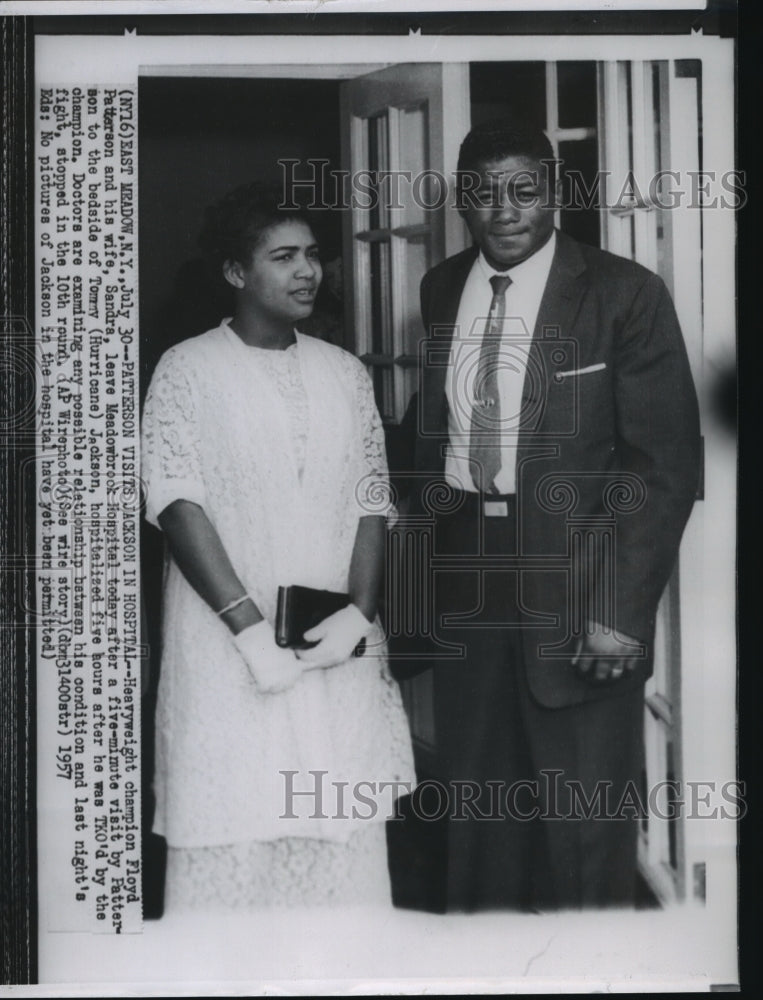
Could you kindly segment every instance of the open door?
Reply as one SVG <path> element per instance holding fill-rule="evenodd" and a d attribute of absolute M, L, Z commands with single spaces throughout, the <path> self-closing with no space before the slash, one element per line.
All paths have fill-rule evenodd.
<path fill-rule="evenodd" d="M 345 296 L 348 345 L 369 367 L 374 379 L 377 403 L 385 423 L 399 422 L 415 386 L 416 349 L 423 332 L 419 312 L 419 283 L 428 268 L 467 245 L 467 231 L 457 212 L 453 211 L 454 179 L 459 146 L 470 125 L 469 64 L 399 64 L 344 82 L 341 89 L 342 146 L 343 169 L 350 172 L 350 211 L 345 213 L 344 246 L 347 269 Z"/>
<path fill-rule="evenodd" d="M 468 230 L 454 207 L 454 176 L 460 143 L 470 128 L 469 64 L 399 64 L 344 82 L 341 88 L 342 149 L 343 169 L 350 171 L 349 193 L 364 190 L 369 193 L 355 198 L 345 215 L 344 236 L 346 327 L 351 332 L 345 344 L 369 366 L 374 382 L 377 405 L 386 425 L 399 423 L 416 386 L 417 349 L 424 332 L 420 316 L 419 287 L 424 273 L 438 262 L 468 246 Z M 401 684 L 421 773 L 435 749 L 431 671 Z M 405 550 L 405 526 L 400 524 L 387 561 L 388 585 L 399 581 L 399 568 L 394 554 Z M 408 617 L 415 616 L 416 600 L 411 600 Z"/>
<path fill-rule="evenodd" d="M 621 61 L 599 65 L 600 131 L 600 161 L 606 172 L 608 210 L 602 217 L 602 243 L 607 249 L 640 262 L 663 277 L 675 303 L 699 396 L 703 399 L 703 373 L 710 344 L 703 314 L 703 213 L 696 204 L 672 204 L 665 192 L 649 183 L 655 177 L 696 178 L 702 169 L 702 67 L 699 60 Z M 691 778 L 701 765 L 697 738 L 690 728 L 702 713 L 702 651 L 696 644 L 707 627 L 703 620 L 701 594 L 697 593 L 696 580 L 702 578 L 702 525 L 704 504 L 697 503 L 684 533 L 679 559 L 658 608 L 653 675 L 646 688 L 644 792 L 662 786 L 668 791 Z M 661 902 L 704 897 L 704 851 L 699 838 L 693 843 L 679 809 L 667 794 L 642 822 L 639 856 L 640 870 Z M 709 122 L 703 123 L 706 155 L 714 138 Z M 684 711 L 690 701 L 695 711 Z"/>

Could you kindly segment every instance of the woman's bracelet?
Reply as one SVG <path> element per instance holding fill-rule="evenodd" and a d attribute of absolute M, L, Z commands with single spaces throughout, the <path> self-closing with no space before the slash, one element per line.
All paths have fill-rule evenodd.
<path fill-rule="evenodd" d="M 237 599 L 233 600 L 221 609 L 216 612 L 219 617 L 231 611 L 245 602 L 251 600 L 250 595 L 246 594 Z"/>

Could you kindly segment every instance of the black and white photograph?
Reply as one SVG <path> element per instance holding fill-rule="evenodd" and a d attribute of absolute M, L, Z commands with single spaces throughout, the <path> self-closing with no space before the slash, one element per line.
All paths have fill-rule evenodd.
<path fill-rule="evenodd" d="M 739 834 L 749 806 L 738 764 L 737 537 L 737 227 L 748 184 L 737 158 L 737 12 L 735 3 L 423 4 L 415 12 L 396 2 L 210 4 L 203 14 L 185 3 L 41 3 L 3 3 L 7 158 L 2 181 L 6 480 L 3 752 L 8 785 L 2 865 L 9 903 L 3 983 L 25 996 L 664 992 L 739 990 Z"/>

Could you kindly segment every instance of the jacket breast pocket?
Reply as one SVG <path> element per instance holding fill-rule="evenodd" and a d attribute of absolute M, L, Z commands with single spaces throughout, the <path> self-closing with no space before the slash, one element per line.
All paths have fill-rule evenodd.
<path fill-rule="evenodd" d="M 548 384 L 544 425 L 551 433 L 565 436 L 576 437 L 584 434 L 587 439 L 609 436 L 614 415 L 610 368 L 603 362 L 555 372 Z"/>

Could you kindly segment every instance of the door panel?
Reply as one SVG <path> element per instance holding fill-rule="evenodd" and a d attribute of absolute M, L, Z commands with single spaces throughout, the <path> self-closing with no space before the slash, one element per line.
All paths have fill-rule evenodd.
<path fill-rule="evenodd" d="M 633 61 L 606 62 L 599 65 L 600 124 L 600 159 L 605 172 L 607 209 L 602 218 L 603 247 L 641 263 L 661 276 L 671 292 L 684 335 L 695 381 L 700 389 L 703 350 L 701 213 L 694 207 L 665 209 L 666 193 L 656 188 L 653 180 L 663 171 L 680 171 L 684 177 L 699 170 L 700 89 L 690 70 L 700 65 L 694 61 Z M 692 605 L 682 576 L 696 558 L 696 508 L 684 536 L 679 561 L 658 607 L 653 675 L 646 688 L 644 793 L 664 783 L 684 780 L 684 738 L 681 715 L 683 658 L 681 608 Z M 643 821 L 639 849 L 640 869 L 658 898 L 665 903 L 685 897 L 688 879 L 685 844 L 686 828 L 665 796 Z"/>
<path fill-rule="evenodd" d="M 343 83 L 341 92 L 343 168 L 351 172 L 350 191 L 362 188 L 371 192 L 366 198 L 358 197 L 345 214 L 344 243 L 349 279 L 346 297 L 347 329 L 353 332 L 349 343 L 372 372 L 378 408 L 386 425 L 399 423 L 416 388 L 418 345 L 424 333 L 420 315 L 419 290 L 421 279 L 430 267 L 468 245 L 468 231 L 454 207 L 454 176 L 460 143 L 470 126 L 469 64 L 396 65 Z M 426 673 L 401 684 L 421 771 L 435 742 L 431 675 Z M 390 616 L 395 599 L 416 602 L 418 597 L 402 588 L 406 545 L 419 536 L 415 531 L 408 538 L 403 518 L 390 537 L 387 565 Z"/>
<path fill-rule="evenodd" d="M 377 403 L 385 423 L 399 423 L 415 386 L 415 364 L 423 331 L 419 314 L 419 283 L 429 267 L 467 245 L 466 228 L 454 208 L 453 179 L 460 141 L 469 129 L 469 81 L 467 64 L 418 64 L 393 66 L 346 82 L 342 84 L 343 168 L 350 171 L 349 193 L 351 204 L 345 218 L 345 259 L 352 262 L 347 292 L 347 324 L 355 351 L 371 369 L 377 391 Z"/>

